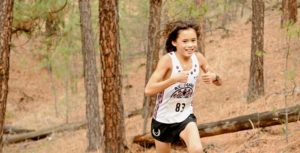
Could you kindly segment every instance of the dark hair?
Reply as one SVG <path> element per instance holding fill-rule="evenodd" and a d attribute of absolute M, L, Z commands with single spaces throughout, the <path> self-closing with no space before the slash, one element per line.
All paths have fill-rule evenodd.
<path fill-rule="evenodd" d="M 199 30 L 199 26 L 191 20 L 184 21 L 182 20 L 178 20 L 180 21 L 171 22 L 166 25 L 165 29 L 164 34 L 167 38 L 165 44 L 165 48 L 168 53 L 171 52 L 176 51 L 176 47 L 172 45 L 172 41 L 176 41 L 177 37 L 178 39 L 179 31 L 181 30 L 185 30 L 191 28 L 195 30 L 196 32 L 197 38 L 198 38 L 200 34 Z"/>

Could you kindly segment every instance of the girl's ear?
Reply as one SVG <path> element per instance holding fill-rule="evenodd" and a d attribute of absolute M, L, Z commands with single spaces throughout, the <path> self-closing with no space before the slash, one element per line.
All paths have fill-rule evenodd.
<path fill-rule="evenodd" d="M 174 41 L 170 42 L 172 43 L 172 45 L 176 47 L 177 43 Z"/>

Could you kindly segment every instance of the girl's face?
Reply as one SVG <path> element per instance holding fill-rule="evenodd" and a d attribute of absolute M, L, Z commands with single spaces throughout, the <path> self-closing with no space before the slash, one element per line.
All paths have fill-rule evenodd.
<path fill-rule="evenodd" d="M 176 47 L 177 51 L 175 52 L 177 52 L 181 55 L 185 57 L 191 57 L 192 54 L 196 51 L 197 47 L 197 37 L 195 29 L 189 28 L 188 29 L 182 30 L 179 31 L 178 38 L 177 37 L 176 41 L 172 41 L 172 45 Z"/>

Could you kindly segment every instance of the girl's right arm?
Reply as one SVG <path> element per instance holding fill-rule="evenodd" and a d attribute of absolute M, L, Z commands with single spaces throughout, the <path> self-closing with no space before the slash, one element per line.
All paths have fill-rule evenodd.
<path fill-rule="evenodd" d="M 171 59 L 169 55 L 164 55 L 159 61 L 157 66 L 155 70 L 151 76 L 145 88 L 145 95 L 147 96 L 151 96 L 156 94 L 162 91 L 167 88 L 173 84 L 177 82 L 186 82 L 188 75 L 188 73 L 187 72 L 177 73 L 179 74 L 172 76 L 174 77 L 167 77 L 165 80 L 165 76 L 169 73 L 168 72 L 172 70 L 172 63 Z"/>

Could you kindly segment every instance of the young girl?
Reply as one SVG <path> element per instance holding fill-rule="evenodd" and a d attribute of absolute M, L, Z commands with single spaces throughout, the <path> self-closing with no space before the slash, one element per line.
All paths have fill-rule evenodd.
<path fill-rule="evenodd" d="M 200 76 L 200 69 L 205 73 L 201 75 L 201 78 L 205 83 L 210 84 L 212 83 L 219 86 L 222 82 L 219 76 L 211 70 L 205 58 L 201 53 L 197 52 L 197 39 L 199 36 L 199 27 L 191 21 L 177 21 L 168 24 L 165 31 L 167 34 L 167 38 L 165 46 L 167 53 L 166 55 L 162 56 L 158 63 L 157 67 L 150 78 L 145 88 L 145 94 L 149 96 L 157 94 L 156 106 L 153 115 L 151 126 L 151 131 L 152 135 L 155 139 L 155 144 L 157 153 L 169 153 L 171 150 L 171 143 L 177 141 L 181 138 L 186 144 L 189 153 L 197 153 L 202 152 L 202 147 L 196 122 L 196 118 L 193 114 L 192 99 L 195 92 L 195 87 L 198 76 Z"/>

